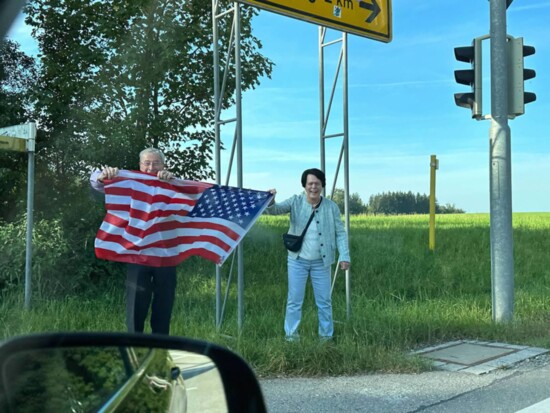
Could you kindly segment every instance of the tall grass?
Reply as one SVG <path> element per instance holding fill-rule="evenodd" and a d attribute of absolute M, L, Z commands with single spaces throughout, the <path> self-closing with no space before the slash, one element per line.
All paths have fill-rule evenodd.
<path fill-rule="evenodd" d="M 338 272 L 333 295 L 335 326 L 335 341 L 320 343 L 317 336 L 317 314 L 310 285 L 306 292 L 299 344 L 284 342 L 283 322 L 287 288 L 286 255 L 280 236 L 288 227 L 288 217 L 263 216 L 250 231 L 243 243 L 245 261 L 244 298 L 245 310 L 243 328 L 239 331 L 237 319 L 237 270 L 230 257 L 222 269 L 224 294 L 230 272 L 231 278 L 222 326 L 219 332 L 215 326 L 215 273 L 213 265 L 202 259 L 194 258 L 180 264 L 176 302 L 170 333 L 213 341 L 231 348 L 247 359 L 261 376 L 298 375 L 336 375 L 378 371 L 393 372 L 416 372 L 430 368 L 423 360 L 409 356 L 411 350 L 449 340 L 462 339 L 478 339 L 550 347 L 550 236 L 550 213 L 514 214 L 515 308 L 513 322 L 501 324 L 492 322 L 489 216 L 485 214 L 440 215 L 436 221 L 436 249 L 428 250 L 428 216 L 352 216 L 350 236 L 352 264 L 350 274 L 351 296 L 351 318 L 347 320 L 345 274 Z M 0 306 L 0 329 L 2 337 L 44 331 L 124 331 L 124 268 L 121 264 L 119 278 L 107 283 L 100 293 L 56 299 L 35 299 L 31 310 L 23 311 L 22 292 L 3 297 Z"/>

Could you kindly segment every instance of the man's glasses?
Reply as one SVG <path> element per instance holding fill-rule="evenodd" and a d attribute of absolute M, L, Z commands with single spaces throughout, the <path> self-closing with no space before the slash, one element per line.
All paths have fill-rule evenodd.
<path fill-rule="evenodd" d="M 152 167 L 157 167 L 162 165 L 164 164 L 160 161 L 152 161 L 154 162 L 148 161 L 144 161 L 139 163 L 147 167 L 154 166 Z"/>

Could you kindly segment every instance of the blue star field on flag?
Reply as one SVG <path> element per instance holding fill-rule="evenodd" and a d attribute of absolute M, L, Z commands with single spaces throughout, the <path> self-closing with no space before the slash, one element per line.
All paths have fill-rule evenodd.
<path fill-rule="evenodd" d="M 189 216 L 199 218 L 222 218 L 237 224 L 246 230 L 254 220 L 257 215 L 262 212 L 266 200 L 272 196 L 269 192 L 225 186 L 214 186 L 204 191 L 199 200 L 189 214 Z"/>

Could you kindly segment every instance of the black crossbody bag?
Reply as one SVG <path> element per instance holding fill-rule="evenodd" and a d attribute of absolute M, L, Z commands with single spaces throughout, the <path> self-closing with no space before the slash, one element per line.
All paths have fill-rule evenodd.
<path fill-rule="evenodd" d="M 302 245 L 303 240 L 306 232 L 314 216 L 317 209 L 322 201 L 322 197 L 321 200 L 314 209 L 301 235 L 298 236 L 285 233 L 282 236 L 284 245 L 289 251 L 296 252 L 300 250 Z"/>

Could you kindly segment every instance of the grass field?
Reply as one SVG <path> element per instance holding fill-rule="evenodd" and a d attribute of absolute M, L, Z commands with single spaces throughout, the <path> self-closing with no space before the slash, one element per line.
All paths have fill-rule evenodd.
<path fill-rule="evenodd" d="M 280 237 L 288 226 L 288 217 L 263 216 L 248 234 L 244 242 L 245 292 L 244 296 L 245 312 L 242 332 L 237 329 L 237 270 L 230 257 L 222 269 L 224 279 L 232 275 L 222 328 L 217 332 L 215 325 L 215 271 L 213 265 L 202 259 L 191 259 L 180 265 L 177 295 L 172 324 L 172 334 L 210 340 L 231 348 L 250 362 L 260 376 L 307 375 L 340 375 L 379 371 L 390 372 L 416 372 L 430 368 L 422 360 L 409 356 L 410 351 L 426 345 L 457 339 L 483 339 L 550 348 L 550 213 L 516 213 L 514 217 L 515 304 L 513 322 L 501 324 L 492 322 L 489 214 L 440 215 L 436 219 L 436 249 L 428 250 L 428 216 L 356 216 L 351 218 L 351 318 L 346 317 L 345 274 L 338 274 L 333 294 L 335 341 L 321 344 L 317 337 L 317 314 L 309 284 L 302 319 L 300 343 L 288 343 L 284 341 L 283 322 L 287 287 L 286 278 L 286 254 Z M 0 330 L 3 337 L 43 331 L 124 331 L 124 268 L 121 264 L 120 278 L 109 281 L 97 292 L 53 300 L 34 296 L 32 309 L 23 312 L 23 291 L 3 297 L 0 306 Z"/>

